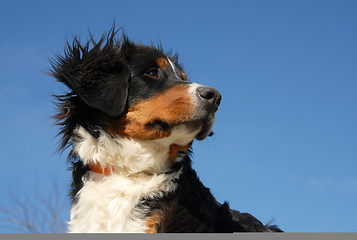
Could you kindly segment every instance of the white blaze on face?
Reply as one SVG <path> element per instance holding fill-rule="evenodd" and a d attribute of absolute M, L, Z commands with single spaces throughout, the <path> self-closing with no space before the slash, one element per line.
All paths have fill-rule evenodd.
<path fill-rule="evenodd" d="M 177 75 L 174 65 L 170 59 L 168 58 L 167 58 L 170 65 L 173 70 L 174 73 L 176 78 L 180 79 Z"/>

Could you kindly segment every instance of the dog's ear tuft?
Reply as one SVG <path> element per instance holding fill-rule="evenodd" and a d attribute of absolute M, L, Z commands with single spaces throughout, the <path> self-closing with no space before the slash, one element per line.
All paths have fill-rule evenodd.
<path fill-rule="evenodd" d="M 117 40 L 116 35 L 117 31 L 113 29 L 105 35 L 96 43 L 92 37 L 85 45 L 82 46 L 77 36 L 71 45 L 68 41 L 64 56 L 59 56 L 50 62 L 53 68 L 51 73 L 58 81 L 63 83 L 69 87 L 76 94 L 89 106 L 98 109 L 111 116 L 118 116 L 122 114 L 126 108 L 129 84 L 130 72 L 124 59 L 123 52 L 126 52 L 122 44 L 122 39 Z"/>

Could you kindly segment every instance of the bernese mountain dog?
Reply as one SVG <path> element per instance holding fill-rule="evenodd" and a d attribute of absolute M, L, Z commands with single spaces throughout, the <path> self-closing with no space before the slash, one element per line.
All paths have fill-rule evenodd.
<path fill-rule="evenodd" d="M 78 37 L 74 37 L 73 43 L 67 43 L 64 55 L 58 56 L 51 60 L 51 75 L 68 87 L 69 91 L 62 95 L 54 95 L 58 111 L 54 117 L 60 128 L 60 150 L 71 149 L 68 157 L 72 164 L 73 180 L 71 187 L 72 204 L 68 229 L 71 233 L 84 232 L 158 233 L 179 232 L 239 232 L 262 231 L 281 231 L 278 227 L 265 225 L 250 214 L 232 210 L 227 203 L 220 204 L 200 181 L 191 166 L 190 156 L 193 139 L 202 140 L 211 135 L 216 112 L 221 102 L 221 95 L 216 89 L 189 81 L 176 56 L 163 51 L 161 47 L 148 46 L 131 42 L 123 32 L 118 38 L 118 31 L 113 28 L 97 41 L 91 36 L 88 42 L 82 44 Z"/>

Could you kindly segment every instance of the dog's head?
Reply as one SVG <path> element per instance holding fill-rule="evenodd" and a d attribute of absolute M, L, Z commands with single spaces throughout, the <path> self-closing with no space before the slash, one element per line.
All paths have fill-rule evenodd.
<path fill-rule="evenodd" d="M 76 38 L 72 45 L 68 44 L 65 55 L 52 62 L 53 68 L 52 75 L 71 89 L 68 94 L 58 97 L 60 113 L 56 117 L 62 128 L 61 132 L 63 135 L 62 148 L 66 147 L 78 127 L 84 128 L 96 138 L 99 131 L 104 131 L 113 137 L 118 136 L 142 140 L 166 139 L 171 145 L 185 146 L 190 145 L 194 138 L 201 140 L 210 135 L 216 112 L 221 100 L 221 95 L 216 89 L 190 82 L 182 67 L 178 64 L 177 59 L 152 46 L 139 45 L 129 41 L 125 35 L 118 41 L 114 30 L 97 42 L 92 39 L 82 46 Z"/>

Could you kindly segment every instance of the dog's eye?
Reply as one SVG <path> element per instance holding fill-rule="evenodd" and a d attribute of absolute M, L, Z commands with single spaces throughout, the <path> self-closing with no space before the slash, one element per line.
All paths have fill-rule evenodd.
<path fill-rule="evenodd" d="M 157 68 L 153 68 L 149 70 L 144 74 L 152 78 L 159 78 L 159 72 Z"/>

